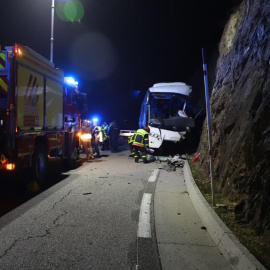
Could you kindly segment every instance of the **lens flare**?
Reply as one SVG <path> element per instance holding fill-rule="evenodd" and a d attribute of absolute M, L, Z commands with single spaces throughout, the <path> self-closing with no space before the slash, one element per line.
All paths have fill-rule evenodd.
<path fill-rule="evenodd" d="M 79 23 L 84 16 L 84 8 L 80 1 L 78 0 L 63 0 L 65 1 L 60 1 L 56 3 L 56 13 L 61 20 L 68 22 L 75 22 L 79 21 Z"/>
<path fill-rule="evenodd" d="M 113 44 L 107 37 L 100 33 L 96 32 L 89 32 L 85 33 L 73 41 L 72 47 L 70 48 L 70 52 L 69 56 L 71 61 L 74 66 L 80 66 L 81 73 L 83 78 L 87 78 L 87 80 L 96 81 L 105 79 L 112 75 L 116 68 L 118 63 L 118 54 Z"/>

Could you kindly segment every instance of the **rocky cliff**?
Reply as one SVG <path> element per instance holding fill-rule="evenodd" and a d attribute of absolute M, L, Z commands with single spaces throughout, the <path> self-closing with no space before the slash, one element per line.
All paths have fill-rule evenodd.
<path fill-rule="evenodd" d="M 216 69 L 216 78 L 211 97 L 211 109 L 213 144 L 214 176 L 217 190 L 221 191 L 223 195 L 231 199 L 237 198 L 238 204 L 235 209 L 237 222 L 249 222 L 261 234 L 270 239 L 270 71 L 269 67 L 270 61 L 270 0 L 245 0 L 233 13 L 225 28 L 219 47 L 219 57 Z M 199 150 L 202 158 L 200 160 L 202 167 L 209 171 L 209 164 L 207 130 L 208 125 L 204 124 Z"/>

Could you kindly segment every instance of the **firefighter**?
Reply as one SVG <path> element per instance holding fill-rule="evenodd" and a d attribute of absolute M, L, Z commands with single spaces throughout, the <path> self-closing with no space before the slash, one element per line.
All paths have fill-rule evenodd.
<path fill-rule="evenodd" d="M 107 125 L 107 129 L 108 141 L 108 147 L 110 151 L 112 149 L 111 145 L 110 130 L 112 126 L 113 122 L 111 122 Z"/>
<path fill-rule="evenodd" d="M 114 121 L 110 124 L 112 124 L 109 130 L 109 134 L 111 145 L 111 152 L 115 153 L 118 152 L 119 152 L 119 147 L 118 142 L 120 131 L 119 127 L 116 122 L 117 121 Z"/>
<path fill-rule="evenodd" d="M 135 162 L 138 162 L 140 157 L 141 156 L 143 160 L 143 163 L 147 163 L 146 154 L 147 150 L 149 146 L 149 142 L 148 135 L 150 130 L 148 126 L 147 126 L 143 129 L 138 129 L 134 135 L 134 141 L 132 145 L 133 145 L 134 154 Z"/>
<path fill-rule="evenodd" d="M 102 136 L 101 127 L 100 127 L 98 122 L 95 122 L 94 125 L 94 129 L 93 127 L 92 133 L 94 137 L 94 143 L 96 155 L 97 158 L 101 157 L 100 156 L 100 142 L 104 141 L 103 140 Z"/>
<path fill-rule="evenodd" d="M 135 132 L 133 135 L 128 137 L 128 144 L 130 149 L 131 155 L 128 156 L 130 157 L 134 157 L 133 142 L 134 142 Z"/>
<path fill-rule="evenodd" d="M 81 139 L 84 146 L 85 151 L 86 155 L 86 159 L 89 159 L 89 152 L 90 150 L 91 158 L 94 159 L 94 158 L 92 146 L 91 140 L 92 138 L 92 130 L 91 121 L 87 120 L 84 120 L 83 123 L 81 130 Z M 89 151 L 88 149 L 89 147 Z"/>
<path fill-rule="evenodd" d="M 102 126 L 101 127 L 102 134 L 103 138 L 102 147 L 102 151 L 107 150 L 109 150 L 109 140 L 107 132 L 108 126 L 106 122 L 103 122 Z"/>

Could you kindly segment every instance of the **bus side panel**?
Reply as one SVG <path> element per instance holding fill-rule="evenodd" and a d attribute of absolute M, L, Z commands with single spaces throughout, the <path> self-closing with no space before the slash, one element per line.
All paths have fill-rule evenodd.
<path fill-rule="evenodd" d="M 47 78 L 46 81 L 46 125 L 49 130 L 52 129 L 62 129 L 63 125 L 63 105 L 64 101 L 63 100 L 63 85 L 60 83 Z"/>
<path fill-rule="evenodd" d="M 18 65 L 18 71 L 17 84 L 18 88 L 17 93 L 17 125 L 20 130 L 28 130 L 32 128 L 39 130 L 44 126 L 44 111 L 43 107 L 44 93 L 44 89 L 43 76 L 42 76 L 35 72 L 26 68 L 26 67 Z"/>

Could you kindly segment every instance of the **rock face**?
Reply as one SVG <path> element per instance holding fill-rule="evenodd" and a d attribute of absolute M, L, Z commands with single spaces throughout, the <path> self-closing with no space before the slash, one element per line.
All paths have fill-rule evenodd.
<path fill-rule="evenodd" d="M 219 47 L 220 56 L 217 63 L 215 84 L 211 97 L 211 110 L 213 142 L 214 177 L 217 189 L 230 199 L 237 198 L 240 202 L 236 207 L 236 217 L 239 222 L 248 222 L 261 234 L 270 239 L 270 71 L 269 67 L 270 61 L 270 9 L 269 0 L 245 0 L 232 15 L 225 28 Z M 200 161 L 205 170 L 209 170 L 207 127 L 205 122 L 199 148 L 202 157 Z"/>

